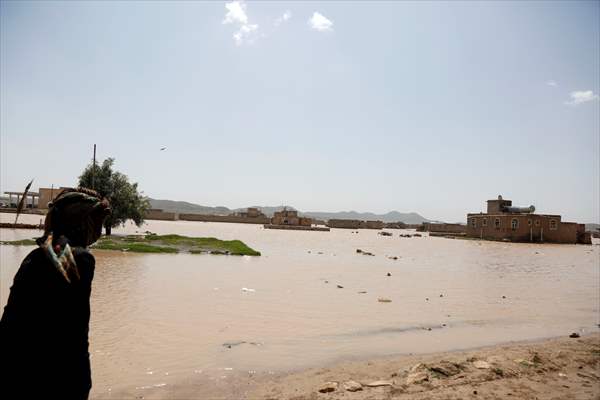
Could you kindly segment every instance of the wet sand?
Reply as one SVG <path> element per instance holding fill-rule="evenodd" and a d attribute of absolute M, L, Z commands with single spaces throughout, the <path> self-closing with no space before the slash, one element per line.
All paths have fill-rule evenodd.
<path fill-rule="evenodd" d="M 600 399 L 600 334 L 596 333 L 577 339 L 567 337 L 543 341 L 500 345 L 461 352 L 439 353 L 415 356 L 404 356 L 340 364 L 325 368 L 316 368 L 290 374 L 245 376 L 229 382 L 227 386 L 212 384 L 189 384 L 150 390 L 144 395 L 144 399 L 182 399 L 205 398 L 252 399 L 291 399 L 295 400 L 338 399 L 360 400 L 373 399 L 533 399 Z"/>

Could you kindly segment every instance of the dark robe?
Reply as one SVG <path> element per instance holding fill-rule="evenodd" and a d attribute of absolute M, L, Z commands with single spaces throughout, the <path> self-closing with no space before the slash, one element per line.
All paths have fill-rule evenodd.
<path fill-rule="evenodd" d="M 8 300 L 0 322 L 0 361 L 2 369 L 2 383 L 0 387 L 0 397 L 6 399 L 87 399 L 91 386 L 91 373 L 88 346 L 88 336 L 90 313 L 90 297 L 96 259 L 89 252 L 79 249 L 73 249 L 74 256 L 80 275 L 80 280 L 69 283 L 49 260 L 43 250 L 39 248 L 34 250 L 26 257 L 15 276 Z"/>

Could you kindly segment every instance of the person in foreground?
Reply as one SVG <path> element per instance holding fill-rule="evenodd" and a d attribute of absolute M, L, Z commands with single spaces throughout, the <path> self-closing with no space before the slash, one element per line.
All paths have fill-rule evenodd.
<path fill-rule="evenodd" d="M 91 287 L 96 260 L 86 248 L 100 238 L 103 223 L 110 212 L 109 202 L 100 199 L 95 191 L 80 188 L 65 190 L 51 203 L 45 221 L 44 235 L 37 240 L 38 247 L 29 253 L 22 263 L 14 278 L 9 297 L 0 322 L 0 356 L 3 372 L 0 396 L 6 399 L 52 398 L 63 399 L 87 399 L 91 388 L 91 374 L 88 344 Z"/>

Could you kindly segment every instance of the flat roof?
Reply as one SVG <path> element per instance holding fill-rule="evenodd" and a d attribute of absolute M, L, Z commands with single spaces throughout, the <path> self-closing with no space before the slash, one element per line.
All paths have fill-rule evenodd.
<path fill-rule="evenodd" d="M 17 192 L 5 191 L 4 194 L 11 195 L 15 195 L 22 196 L 23 194 L 23 192 Z M 28 191 L 27 196 L 39 196 L 39 193 L 35 192 L 29 192 Z"/>

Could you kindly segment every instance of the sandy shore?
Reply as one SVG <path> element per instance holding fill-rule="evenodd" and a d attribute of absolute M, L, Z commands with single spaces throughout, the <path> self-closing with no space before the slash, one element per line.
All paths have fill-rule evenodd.
<path fill-rule="evenodd" d="M 561 338 L 543 341 L 501 345 L 466 351 L 420 355 L 401 356 L 368 361 L 344 363 L 325 368 L 317 368 L 288 374 L 240 376 L 227 382 L 203 381 L 190 382 L 140 393 L 122 393 L 116 397 L 155 399 L 291 399 L 295 400 L 342 399 L 511 399 L 600 399 L 600 333 L 596 333 L 580 338 Z"/>
<path fill-rule="evenodd" d="M 329 368 L 309 370 L 284 376 L 262 383 L 248 394 L 248 398 L 273 399 L 317 399 L 321 398 L 368 399 L 523 399 L 600 399 L 600 333 L 581 338 L 563 338 L 539 342 L 497 346 L 470 351 L 416 356 L 408 356 L 374 361 L 346 363 Z"/>

